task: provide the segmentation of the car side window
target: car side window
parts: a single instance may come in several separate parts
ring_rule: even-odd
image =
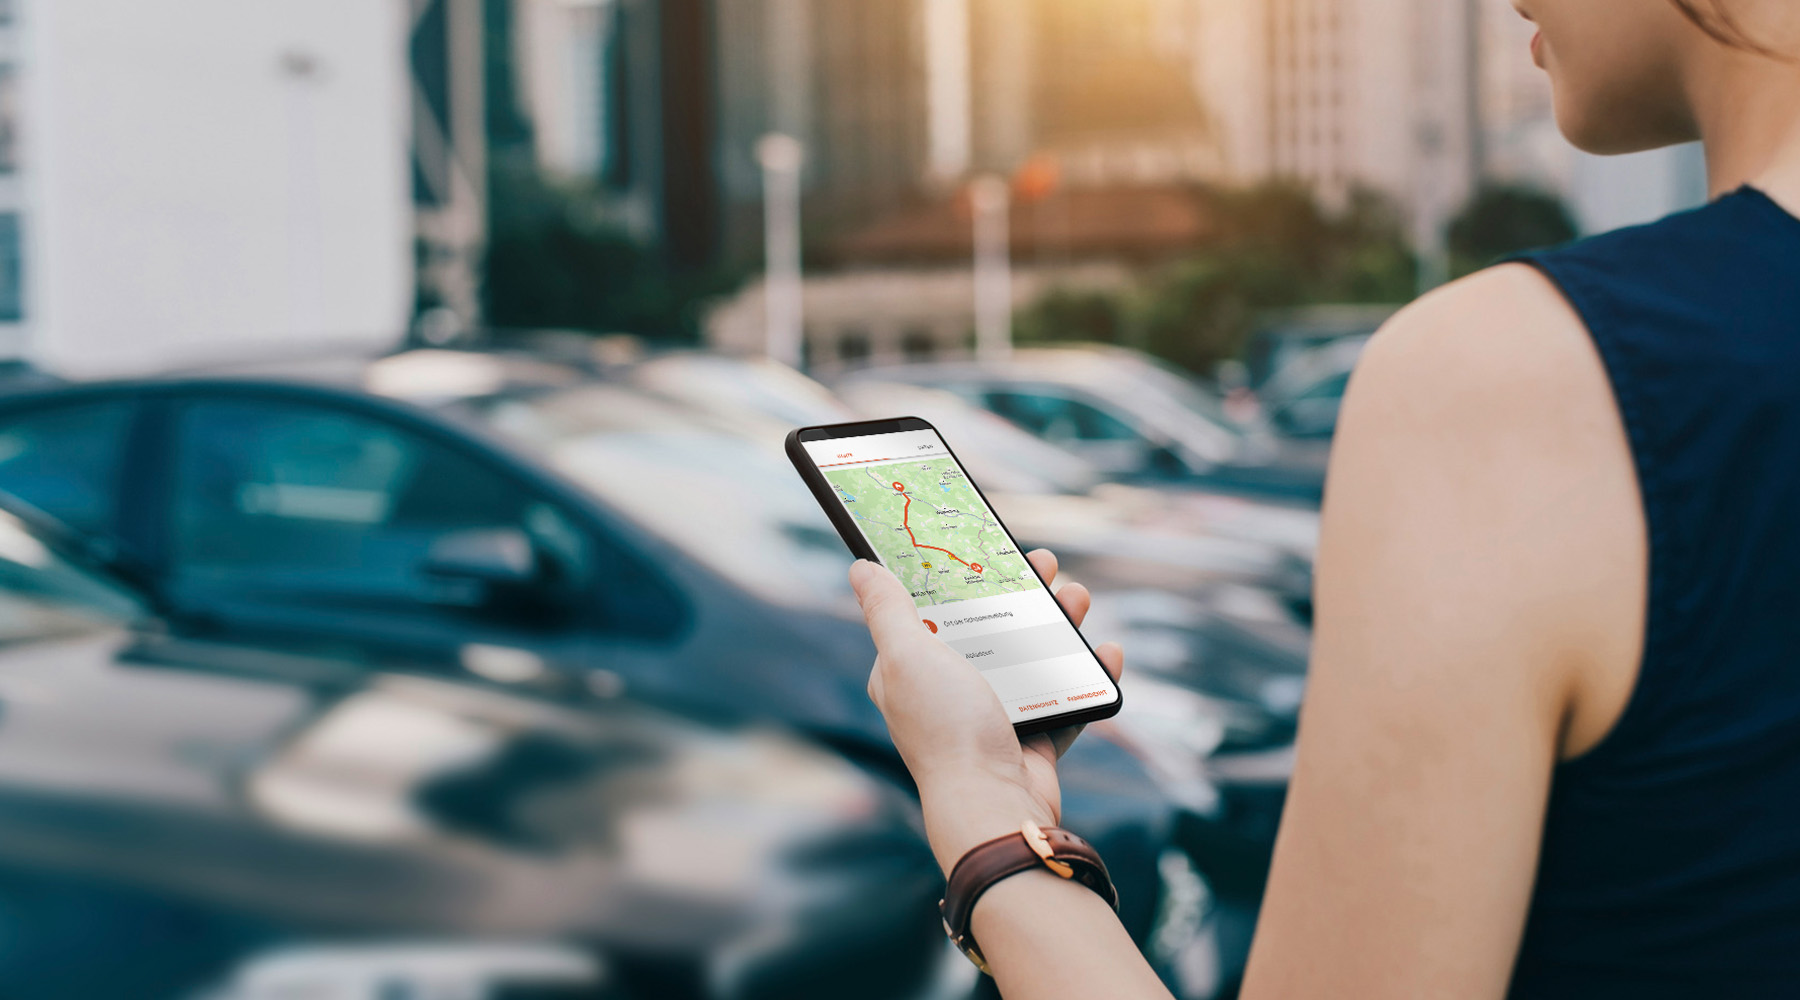
[[[64,404],[0,416],[0,488],[77,530],[102,533],[113,529],[120,485],[120,468],[135,406],[129,400],[113,400]]]
[[[1350,373],[1345,372],[1316,382],[1295,398],[1299,400],[1328,399],[1340,399],[1346,394]]]
[[[454,448],[371,417],[300,403],[225,400],[189,403],[177,414],[177,468],[171,520],[171,572],[183,584],[235,591],[242,596],[395,611],[428,607],[443,613],[524,626],[552,625],[557,605],[571,610],[592,578],[594,553],[588,537],[561,509],[536,497],[509,477]]]
[[[1091,404],[1059,394],[1023,390],[1019,391],[992,391],[986,394],[986,402],[989,409],[1039,436],[1052,441],[1133,441],[1142,438],[1129,425]]]

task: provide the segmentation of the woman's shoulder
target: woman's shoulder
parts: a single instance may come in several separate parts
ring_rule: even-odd
[[[1430,532],[1432,520],[1445,520],[1435,536],[1449,561],[1477,551],[1510,554],[1483,571],[1492,577],[1486,599],[1533,617],[1547,645],[1563,651],[1542,681],[1567,692],[1571,722],[1560,750],[1567,757],[1593,746],[1615,723],[1631,690],[1639,647],[1644,562],[1642,516],[1633,458],[1605,367],[1580,316],[1544,273],[1523,264],[1503,264],[1427,294],[1395,316],[1374,338],[1352,378],[1334,451],[1326,508],[1338,501],[1366,511],[1408,509],[1405,532]]]
[[[1449,406],[1469,393],[1521,391],[1521,379],[1606,399],[1612,395],[1603,366],[1580,364],[1621,337],[1655,340],[1646,349],[1697,328],[1763,318],[1782,330],[1781,346],[1794,343],[1786,333],[1800,298],[1800,221],[1758,189],[1744,188],[1698,208],[1525,255],[1440,288],[1401,311],[1375,339],[1368,356],[1370,376],[1432,383],[1420,391],[1441,393]],[[1715,338],[1687,337],[1678,346],[1699,351],[1718,344]]]
[[[1428,293],[1397,313],[1373,338],[1352,381],[1369,393],[1399,393],[1440,418],[1479,420],[1533,401],[1544,407],[1569,394],[1607,396],[1607,382],[1593,364],[1593,346],[1583,320],[1557,286],[1541,271],[1520,262],[1492,267]],[[1524,431],[1529,426],[1507,421],[1508,426]]]
[[[1424,295],[1392,317],[1372,339],[1352,378],[1346,406],[1364,410],[1362,424],[1383,435],[1421,434],[1450,449],[1497,448],[1546,460],[1566,455],[1570,448],[1612,445],[1612,439],[1572,438],[1569,428],[1618,421],[1609,375],[1580,312],[1544,271],[1522,263],[1507,263],[1478,272]],[[1574,456],[1577,463],[1593,456]]]

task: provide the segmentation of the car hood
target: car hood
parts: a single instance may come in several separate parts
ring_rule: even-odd
[[[1218,496],[1176,493],[1122,486],[1106,486],[1089,495],[1007,495],[996,502],[1006,512],[1007,525],[1025,546],[1048,545],[1061,557],[1103,559],[1121,564],[1146,563],[1166,571],[1150,570],[1148,577],[1156,580],[1175,570],[1202,580],[1227,580],[1273,587],[1292,586],[1296,564],[1309,567],[1316,547],[1316,515],[1300,510],[1287,511]],[[1297,582],[1303,589],[1310,580]]]
[[[625,701],[577,712],[460,683],[378,674],[348,678],[335,662],[107,630],[0,652],[0,863],[56,868],[168,890],[276,918],[352,928],[497,934],[570,933],[669,949],[716,943],[769,917],[758,909],[786,896],[767,884],[794,871],[794,860],[821,843],[872,838],[929,866],[896,795],[843,761],[771,732],[709,730]]]

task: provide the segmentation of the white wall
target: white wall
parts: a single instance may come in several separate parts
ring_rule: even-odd
[[[26,0],[27,92],[27,352],[49,369],[76,375],[96,375],[301,351],[325,343],[386,343],[404,331],[412,298],[412,213],[409,186],[405,4],[398,0]]]

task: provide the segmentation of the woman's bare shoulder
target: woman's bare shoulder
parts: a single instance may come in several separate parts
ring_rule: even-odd
[[[1393,528],[1418,538],[1433,530],[1435,547],[1486,553],[1479,591],[1484,601],[1518,610],[1515,622],[1531,622],[1541,633],[1546,682],[1566,687],[1571,722],[1560,751],[1566,757],[1591,747],[1615,722],[1635,680],[1641,644],[1647,549],[1636,471],[1605,366],[1579,315],[1546,276],[1526,265],[1507,265],[1484,271],[1431,293],[1401,312],[1376,336],[1352,380],[1333,457],[1325,530],[1364,531],[1390,518]]]
[[[1446,415],[1485,416],[1481,404],[1502,402],[1531,394],[1570,392],[1609,401],[1610,391],[1582,320],[1552,282],[1538,270],[1523,264],[1507,264],[1482,271],[1429,293],[1398,313],[1375,337],[1357,376],[1365,382],[1399,383],[1421,403],[1444,405]]]

